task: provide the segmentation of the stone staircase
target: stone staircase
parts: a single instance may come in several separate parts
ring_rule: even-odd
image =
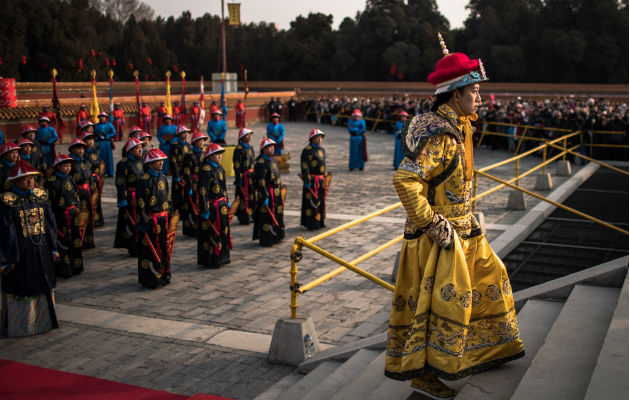
[[[526,356],[497,368],[457,381],[447,383],[457,391],[456,399],[472,400],[589,399],[628,399],[628,256],[522,291],[514,294],[522,340],[525,346]],[[395,381],[384,377],[385,333],[350,344],[325,350],[302,363],[295,372],[287,376],[256,398],[260,400],[278,399],[283,400],[335,400],[426,399],[421,395],[413,391],[407,382]]]

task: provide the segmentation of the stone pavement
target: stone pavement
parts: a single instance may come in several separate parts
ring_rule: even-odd
[[[251,399],[294,369],[288,367],[268,364],[265,359],[275,320],[289,316],[289,252],[295,236],[315,236],[298,225],[302,183],[298,179],[300,152],[314,123],[285,123],[287,131],[285,150],[291,153],[290,173],[282,178],[289,188],[285,208],[286,240],[273,248],[261,248],[251,238],[252,226],[233,225],[233,248],[230,264],[218,270],[209,270],[196,265],[196,240],[178,234],[173,257],[173,279],[170,285],[154,291],[141,288],[137,283],[137,260],[129,257],[124,250],[112,248],[116,221],[115,190],[112,178],[106,179],[103,205],[106,225],[95,232],[96,249],[84,251],[85,269],[82,275],[58,281],[56,296],[61,329],[36,337],[1,340],[0,357],[27,363],[188,395],[203,392],[241,399]],[[329,195],[327,228],[333,227],[399,201],[391,183],[394,139],[385,132],[368,133],[369,161],[364,171],[347,171],[348,135],[344,128],[323,125],[328,168],[335,174]],[[321,343],[328,346],[351,342],[385,330],[389,312],[390,292],[350,272],[345,272],[299,297],[299,314],[313,317]],[[350,260],[402,233],[404,211],[400,208],[318,242],[319,246],[346,260]],[[506,211],[508,190],[502,189],[478,201],[477,210],[483,212],[489,229],[487,236],[491,241],[528,211]],[[298,282],[305,283],[338,266],[306,249],[299,267]],[[399,245],[395,245],[358,265],[384,280],[389,279]],[[477,168],[508,158],[509,153],[478,148],[474,154]],[[494,170],[494,175],[504,178],[513,177],[514,164]],[[264,125],[255,125],[253,142],[256,148],[264,134]],[[521,162],[521,172],[538,163],[541,158],[532,157]],[[526,188],[533,189],[535,178],[534,173],[519,182]],[[494,185],[489,179],[480,179],[478,193]],[[237,131],[230,129],[227,142],[235,144]],[[525,198],[528,210],[539,201]],[[554,187],[568,179],[554,176]],[[119,160],[121,144],[116,143],[115,158]]]

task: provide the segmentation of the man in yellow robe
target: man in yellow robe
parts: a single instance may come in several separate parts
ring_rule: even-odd
[[[440,40],[445,56],[439,60],[428,80],[437,87],[431,111],[409,120],[400,133],[405,156],[392,181],[407,213],[400,263],[393,300],[388,332],[385,374],[392,379],[403,380],[411,379],[411,386],[434,399],[452,399],[455,392],[438,379],[454,380],[523,356],[524,350],[520,338],[511,287],[504,264],[492,250],[472,212],[471,202],[473,162],[471,122],[477,119],[475,111],[480,104],[479,83],[487,79],[481,60],[471,60],[463,53],[449,54],[440,35]]]

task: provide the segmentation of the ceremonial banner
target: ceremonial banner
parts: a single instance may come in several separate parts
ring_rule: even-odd
[[[139,81],[138,77],[139,75],[139,71],[135,70],[133,73],[134,79],[135,79],[136,93],[136,98],[138,113],[138,115],[140,115],[141,105],[140,98],[139,85]]]
[[[113,77],[114,73],[111,69],[108,71],[110,87],[109,88],[109,96],[110,112],[113,112],[114,107],[113,106],[113,84],[114,82]]]
[[[166,75],[166,93],[165,106],[167,114],[168,114],[172,116],[173,115],[172,108],[171,99],[170,84],[170,80],[171,72],[167,70]]]
[[[15,78],[0,78],[0,107],[6,107],[8,108],[17,107],[17,98],[16,93]]]
[[[240,3],[228,3],[228,12],[229,16],[228,25],[231,26],[238,26],[241,24],[240,21]]]
[[[92,87],[93,97],[92,101],[90,105],[90,113],[92,117],[94,123],[98,123],[98,115],[100,112],[97,95],[96,86],[96,71],[92,69],[91,73],[92,79]]]
[[[205,103],[204,82],[204,78],[202,74],[200,81],[200,98],[199,102],[200,114],[198,126],[197,128],[200,129],[203,122],[205,122]]]
[[[62,141],[62,137],[65,126],[62,119],[61,115],[60,104],[57,90],[56,86],[56,82],[57,70],[53,68],[52,73],[52,77],[51,81],[53,85],[53,89],[52,106],[55,113],[56,113],[58,126],[57,126],[59,142],[61,145]]]
[[[181,109],[186,109],[186,97],[185,93],[186,75],[185,71],[182,71],[180,74],[182,84],[181,103]]]

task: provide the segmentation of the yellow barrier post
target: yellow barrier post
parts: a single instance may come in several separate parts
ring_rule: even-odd
[[[291,317],[293,319],[297,319],[297,313],[298,305],[297,298],[299,289],[297,281],[297,264],[301,259],[302,256],[301,251],[301,247],[300,243],[301,237],[297,237],[294,244],[291,249],[290,255],[291,261],[291,266],[290,270],[291,280],[290,288],[291,292],[291,303],[290,301]]]
[[[545,142],[545,146],[543,149],[543,163],[542,172],[543,174],[546,173],[546,164],[545,164],[547,157],[547,148],[548,144],[549,143]]]
[[[519,182],[520,163],[520,158],[516,160],[515,165],[515,183],[517,187],[519,185],[518,180]]]

